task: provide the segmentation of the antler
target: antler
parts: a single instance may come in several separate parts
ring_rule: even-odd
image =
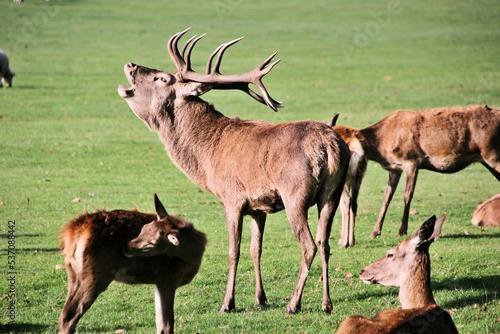
[[[276,112],[278,108],[283,107],[282,102],[276,101],[270,96],[262,82],[262,78],[282,59],[279,59],[270,64],[277,51],[258,66],[249,72],[233,75],[224,75],[220,73],[220,65],[223,54],[228,47],[240,41],[242,37],[221,45],[212,53],[207,62],[205,75],[192,71],[190,58],[191,52],[194,46],[205,34],[198,37],[194,36],[186,42],[180,53],[177,46],[179,39],[192,28],[187,29],[178,33],[171,37],[168,43],[168,51],[175,65],[182,80],[213,84],[213,89],[238,89],[243,91],[248,94],[256,100],[267,105]],[[250,83],[259,88],[262,96],[256,93],[249,88]],[[212,70],[212,61],[216,54],[217,56],[214,66]]]

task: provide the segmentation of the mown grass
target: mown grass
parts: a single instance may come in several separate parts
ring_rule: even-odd
[[[265,119],[273,123],[302,119],[327,120],[336,112],[340,113],[339,123],[363,128],[399,108],[426,108],[476,103],[500,107],[500,22],[498,1],[307,1],[234,1],[144,2],[26,0],[22,6],[6,0],[0,2],[1,31],[0,46],[11,56],[11,68],[17,73],[12,89],[0,89],[0,273],[0,325],[9,322],[7,267],[8,221],[16,221],[16,333],[57,333],[57,320],[65,301],[66,273],[54,267],[63,262],[58,249],[58,231],[71,217],[100,208],[153,211],[152,194],[156,191],[171,213],[183,216],[209,235],[209,243],[201,270],[191,284],[178,290],[176,301],[176,333],[235,333],[265,332],[306,333],[334,332],[345,317],[356,312],[370,316],[378,311],[399,306],[396,288],[363,285],[356,273],[398,242],[395,237],[402,213],[402,184],[397,192],[388,213],[382,236],[375,240],[367,239],[380,209],[387,174],[377,164],[370,164],[361,190],[356,248],[340,249],[336,243],[340,229],[340,213],[335,219],[331,242],[332,250],[330,284],[334,310],[330,317],[320,313],[321,271],[318,258],[313,264],[303,297],[302,313],[286,317],[285,308],[295,286],[301,253],[283,212],[268,217],[263,252],[263,274],[270,306],[262,310],[254,308],[254,274],[249,252],[249,228],[245,228],[237,284],[237,313],[218,315],[223,298],[227,272],[227,235],[222,207],[214,196],[198,189],[170,161],[156,135],[148,130],[116,93],[117,84],[127,84],[122,69],[126,61],[174,71],[166,50],[166,41],[174,33],[192,25],[194,34],[208,33],[193,52],[194,67],[201,71],[208,56],[217,45],[243,35],[247,37],[226,53],[222,68],[224,73],[240,73],[252,68],[277,49],[283,61],[264,80],[272,96],[285,103],[286,108],[275,114],[239,92],[210,92],[204,97],[229,117],[237,115],[247,119]],[[431,247],[433,285],[437,302],[450,311],[461,333],[500,333],[498,229],[471,227],[470,214],[480,202],[499,192],[499,183],[479,164],[454,175],[443,175],[421,171],[412,207],[419,214],[410,218],[411,232],[429,215],[447,212],[450,222],[443,227],[443,237]],[[110,333],[122,328],[131,333],[154,332],[153,287],[112,284],[83,318],[77,330],[81,333]],[[311,209],[311,230],[315,234],[315,209]],[[347,272],[354,273],[353,279],[344,277]]]

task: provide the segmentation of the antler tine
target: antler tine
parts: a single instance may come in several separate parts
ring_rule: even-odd
[[[221,60],[225,51],[227,48],[243,39],[245,37],[240,37],[240,38],[233,40],[222,45],[217,49],[219,49],[218,56],[215,63],[213,71],[213,73],[217,73],[218,74],[220,73],[219,68],[220,70],[220,66]]]
[[[182,55],[186,63],[187,70],[191,71],[191,63],[190,58],[191,52],[197,42],[207,34],[204,34],[196,38],[196,35],[191,38],[184,46],[182,51]],[[184,56],[185,52],[184,52],[186,48],[189,44],[189,48],[187,50],[186,56]],[[193,41],[192,44],[191,43],[190,45],[191,41]],[[194,42],[193,40],[194,38]]]
[[[186,30],[179,32],[171,37],[168,43],[168,49],[170,56],[178,70],[180,70],[186,65],[184,60],[179,52],[177,45],[179,40],[185,33],[191,29],[192,28],[187,28]]]
[[[214,57],[225,44],[222,44],[214,50],[212,54],[210,56],[207,62],[205,74],[208,75],[211,73],[211,64]]]
[[[281,59],[279,59],[270,64],[269,64],[278,52],[276,51],[259,65],[259,66],[255,68],[252,72],[257,72],[254,79],[252,81],[253,84],[258,87],[262,94],[262,97],[268,106],[275,111],[277,111],[277,108],[283,108],[282,102],[272,99],[266,89],[261,80],[265,75],[271,71],[273,67],[281,61]],[[248,92],[251,96],[255,98],[250,92]],[[259,95],[253,92],[255,95]]]

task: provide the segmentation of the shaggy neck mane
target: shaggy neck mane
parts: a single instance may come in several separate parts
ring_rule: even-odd
[[[215,110],[212,105],[196,97],[186,98],[167,111],[167,117],[159,124],[158,132],[161,140],[164,144],[171,159],[176,165],[181,170],[192,180],[198,185],[207,190],[207,177],[204,172],[205,168],[199,167],[203,164],[210,164],[211,159],[209,158],[213,153],[224,130],[231,122],[231,120],[219,112]]]

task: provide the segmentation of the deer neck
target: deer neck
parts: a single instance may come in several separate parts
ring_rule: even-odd
[[[432,304],[436,304],[432,293],[430,275],[430,263],[429,254],[420,254],[413,263],[413,267],[409,270],[405,270],[404,273],[403,279],[400,284],[399,297],[403,309],[417,308],[427,306]]]
[[[171,159],[181,171],[182,171],[196,184],[207,190],[207,178],[205,172],[207,163],[210,163],[210,159],[218,142],[220,135],[231,120],[214,109],[213,106],[197,98],[193,98],[173,106],[173,109],[167,111],[163,121],[159,125],[158,132],[161,140],[164,144],[167,151]]]

